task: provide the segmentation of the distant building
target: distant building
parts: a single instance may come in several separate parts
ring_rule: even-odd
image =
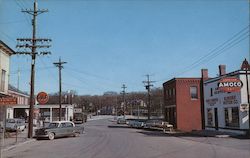
[[[7,111],[6,118],[24,118],[26,119],[29,113],[29,95],[25,92],[24,92],[9,84],[8,91],[8,95],[13,97],[17,98],[17,105],[12,105],[8,106]]]
[[[0,39],[0,97],[6,97],[8,94],[8,87],[9,79],[10,61],[10,56],[15,53],[9,46],[2,41]],[[4,110],[3,106],[0,106],[0,116],[4,116]],[[3,117],[0,117],[0,121],[2,121]]]
[[[247,88],[247,83],[249,90],[250,82],[250,77],[249,73],[250,67],[247,61],[245,60],[242,65],[240,70],[234,71],[235,72],[226,73],[226,65],[219,65],[219,76],[212,78],[208,78],[208,71],[206,70],[203,76],[204,84],[204,104],[205,124],[205,128],[208,129],[213,130],[226,131],[238,133],[245,133],[249,128],[249,113],[245,107],[248,105]],[[239,91],[233,92],[226,92],[218,88],[218,86],[222,79],[230,78],[228,77],[239,79],[243,85]],[[248,79],[248,84],[247,81],[247,77]],[[232,85],[234,84],[229,83]]]
[[[0,80],[0,97],[3,96],[7,95],[8,91],[9,76],[10,64],[10,56],[15,53],[14,52],[11,48],[2,41],[0,39]]]
[[[176,129],[183,131],[201,130],[202,128],[201,105],[201,99],[202,99],[200,91],[201,79],[199,78],[173,78],[163,84],[164,96],[165,113],[165,117],[166,121],[173,125]]]

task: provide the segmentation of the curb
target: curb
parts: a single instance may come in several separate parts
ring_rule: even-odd
[[[7,147],[2,150],[4,151],[8,151],[13,149],[17,147],[28,143],[33,142],[36,140],[34,139],[29,139],[31,140],[27,140],[23,142],[18,143],[13,145],[7,146]]]

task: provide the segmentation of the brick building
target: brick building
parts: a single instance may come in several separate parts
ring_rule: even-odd
[[[201,130],[202,129],[201,98],[201,78],[173,78],[163,84],[164,94],[165,116],[166,121],[173,125],[177,129],[183,131]]]

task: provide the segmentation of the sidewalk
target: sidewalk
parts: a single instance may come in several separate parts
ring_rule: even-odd
[[[208,130],[201,130],[199,131],[194,131],[190,132],[190,134],[199,136],[210,137],[225,138],[231,137],[232,138],[238,138],[247,139],[247,136],[242,134],[233,133],[229,132],[218,131]]]
[[[4,140],[3,145],[3,151],[6,151],[11,149],[22,144],[27,143],[35,140],[33,139],[27,138],[27,129],[26,129],[22,132],[18,133],[17,137],[16,138],[16,133],[14,132],[9,133],[9,137],[4,139],[3,142]]]

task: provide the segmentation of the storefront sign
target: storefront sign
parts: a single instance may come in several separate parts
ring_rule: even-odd
[[[211,99],[207,99],[206,102],[208,104],[211,106],[213,106],[218,102],[218,98],[215,98]]]
[[[11,97],[2,97],[4,98],[0,98],[0,105],[16,105],[17,103],[17,98]]]
[[[228,97],[224,97],[223,105],[224,103],[224,105],[233,104],[238,104],[239,103],[236,97],[237,96],[226,96]]]
[[[226,92],[239,92],[243,85],[242,81],[240,79],[232,77],[229,77],[221,79],[218,83],[218,86],[219,90]]]
[[[38,103],[41,104],[46,104],[47,103],[49,99],[49,95],[45,92],[40,92],[39,94],[38,92],[37,99]]]

